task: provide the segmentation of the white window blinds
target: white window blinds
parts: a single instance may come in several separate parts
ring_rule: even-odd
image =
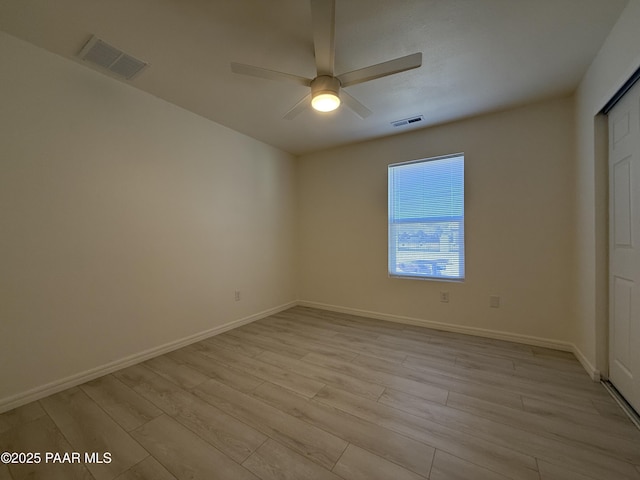
[[[389,275],[396,277],[410,277],[449,280],[463,280],[465,275],[464,248],[464,154],[448,156],[390,165],[388,171]]]

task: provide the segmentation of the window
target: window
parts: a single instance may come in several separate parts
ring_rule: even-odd
[[[448,156],[390,165],[388,173],[389,274],[394,277],[407,277],[446,280],[463,280],[465,275],[464,250],[464,154]]]

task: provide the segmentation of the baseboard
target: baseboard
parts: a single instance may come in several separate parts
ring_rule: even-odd
[[[224,324],[198,333],[117,360],[73,375],[0,400],[0,414],[31,402],[59,392],[121,369],[122,369],[202,340],[280,312],[297,305],[294,301],[239,319]]]
[[[308,301],[298,301],[298,305],[314,308],[372,318],[406,324],[420,326],[433,329],[458,333],[513,342],[559,350],[573,352],[575,347],[572,343],[562,341],[501,331],[445,323],[410,317],[377,312],[332,305]]]
[[[494,330],[450,324],[409,317],[364,310],[309,301],[297,301],[298,305],[330,311],[355,315],[430,328],[440,330],[471,335],[548,348],[556,350],[572,352],[593,381],[599,382],[601,378],[601,372],[595,368],[583,353],[575,344],[563,341]]]
[[[452,332],[471,335],[572,352],[592,379],[600,382],[601,372],[595,368],[575,344],[556,340],[501,331],[445,323],[410,317],[302,300],[281,305],[204,331],[103,365],[0,400],[0,414],[25,404],[81,384],[99,377],[166,353],[283,311],[297,305],[354,315]]]
[[[574,343],[572,351],[585,370],[589,375],[594,382],[600,382],[602,378],[601,372],[593,366],[593,365],[582,352]]]

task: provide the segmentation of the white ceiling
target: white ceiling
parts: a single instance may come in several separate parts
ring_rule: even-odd
[[[136,87],[228,127],[297,155],[342,144],[403,132],[415,127],[393,128],[389,122],[416,115],[425,115],[424,127],[572,92],[629,0],[336,0],[336,70],[339,74],[416,52],[423,52],[423,67],[348,88],[348,92],[374,112],[363,121],[346,108],[323,114],[308,109],[293,120],[283,120],[283,115],[308,92],[307,87],[233,74],[229,65],[231,60],[311,78],[315,76],[309,0],[0,0],[0,29],[72,60],[93,34],[132,55],[151,63],[151,67],[130,82]]]

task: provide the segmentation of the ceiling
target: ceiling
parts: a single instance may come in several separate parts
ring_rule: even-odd
[[[351,87],[346,90],[374,113],[364,120],[345,107],[325,114],[308,109],[291,121],[281,117],[309,91],[304,86],[233,74],[229,63],[234,61],[311,78],[315,77],[310,5],[304,0],[0,0],[0,29],[64,57],[79,61],[75,56],[93,34],[136,57],[151,63],[150,67],[129,83],[140,89],[235,130],[295,154],[300,154],[437,124],[573,92],[628,0],[336,0],[335,72],[340,74],[416,52],[423,52],[423,67]],[[389,122],[422,114],[425,121],[408,127],[394,128]]]

